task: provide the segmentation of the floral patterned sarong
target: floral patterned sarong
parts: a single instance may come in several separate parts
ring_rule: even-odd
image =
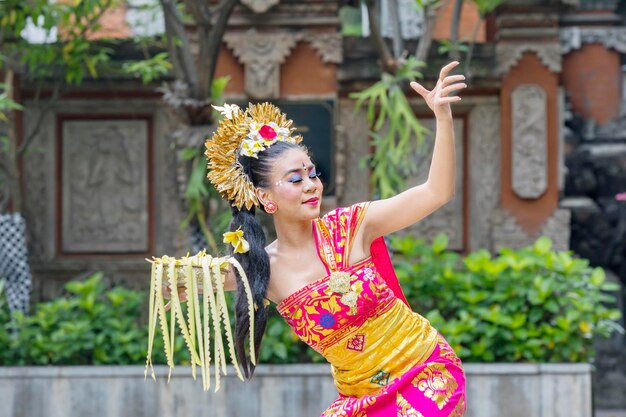
[[[321,417],[348,416],[358,417],[407,416],[417,417],[462,416],[465,410],[465,379],[461,362],[444,339],[425,318],[414,312],[394,294],[377,271],[373,258],[369,257],[349,266],[348,262],[352,241],[364,216],[368,202],[345,208],[339,208],[314,221],[314,229],[319,255],[329,274],[311,283],[284,299],[278,306],[278,310],[300,338],[331,362],[334,380],[339,392],[339,398],[323,413]]]

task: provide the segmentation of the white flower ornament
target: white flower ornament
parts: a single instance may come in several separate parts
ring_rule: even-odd
[[[219,112],[225,117],[230,120],[231,119],[239,113],[240,109],[237,105],[226,104],[223,106],[218,106],[212,105],[213,108]]]

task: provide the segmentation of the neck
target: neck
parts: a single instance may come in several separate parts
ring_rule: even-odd
[[[277,241],[282,248],[289,249],[301,248],[309,244],[312,239],[312,221],[309,220],[305,221],[295,221],[291,222],[285,221],[278,221],[275,219],[274,224],[276,231]]]

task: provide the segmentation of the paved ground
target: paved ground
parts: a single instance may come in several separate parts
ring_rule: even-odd
[[[626,417],[626,410],[596,410],[595,415],[595,417]]]

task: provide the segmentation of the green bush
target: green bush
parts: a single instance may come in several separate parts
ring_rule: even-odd
[[[617,322],[621,314],[616,308],[608,307],[616,301],[610,293],[619,288],[617,284],[605,282],[605,274],[601,268],[591,268],[587,260],[575,258],[570,252],[551,251],[551,241],[545,237],[539,238],[533,246],[517,250],[504,249],[495,257],[485,250],[480,250],[463,257],[447,249],[447,238],[440,234],[430,246],[409,236],[393,238],[391,244],[397,274],[407,298],[414,310],[424,315],[446,338],[462,359],[469,362],[582,362],[594,360],[593,340],[596,335],[607,337],[616,331],[624,331]]]
[[[292,363],[315,362],[315,363],[326,362],[322,356],[299,339],[295,333],[285,321],[274,309],[268,320],[268,324],[261,348],[260,359],[260,363]]]
[[[18,313],[11,319],[0,280],[0,365],[65,365],[144,364],[148,340],[147,323],[140,318],[148,298],[146,293],[118,287],[105,291],[101,273],[96,273],[81,281],[72,281],[65,285],[67,295],[37,305],[29,315]],[[324,360],[320,355],[301,342],[280,316],[274,311],[269,320],[260,355],[262,363],[318,362]],[[165,364],[161,331],[157,329],[152,355],[154,364]],[[189,364],[189,357],[182,336],[176,338],[175,364]],[[234,317],[234,294],[227,294],[230,316]]]
[[[143,302],[146,297],[144,293],[118,287],[105,291],[101,273],[96,273],[81,281],[74,281],[66,284],[67,296],[60,297],[51,301],[39,303],[28,316],[17,312],[10,318],[4,295],[0,299],[0,318],[2,322],[0,329],[0,365],[29,365],[138,364],[145,363],[145,359],[148,336],[147,326],[139,323]],[[156,338],[153,354],[153,363],[165,363],[162,339]],[[188,361],[184,356],[183,341],[180,337],[176,342],[177,363]]]
[[[8,307],[4,293],[5,282],[0,279],[0,364],[9,364],[12,354],[9,348],[11,341],[11,320]]]
[[[621,312],[609,306],[616,301],[610,293],[618,288],[617,284],[607,283],[602,269],[589,267],[588,261],[573,257],[571,253],[552,251],[549,239],[541,238],[533,246],[516,251],[505,249],[495,257],[482,249],[465,257],[447,249],[447,238],[441,235],[430,246],[409,236],[392,238],[393,261],[402,287],[414,310],[423,314],[447,339],[463,360],[470,362],[580,362],[594,360],[593,340],[596,335],[607,337],[614,332],[623,330],[617,323]],[[117,287],[106,291],[101,274],[97,272],[83,281],[68,282],[65,296],[36,305],[30,315],[16,314],[11,318],[0,286],[0,365],[144,364],[148,338],[147,322],[140,319],[148,298],[145,293]],[[300,340],[273,308],[269,319],[260,355],[260,363],[322,362],[323,358]],[[175,352],[175,364],[188,364],[189,360],[182,338],[177,337]],[[153,363],[165,363],[162,338],[158,329],[153,350]],[[228,304],[233,318],[233,294],[228,294]]]

